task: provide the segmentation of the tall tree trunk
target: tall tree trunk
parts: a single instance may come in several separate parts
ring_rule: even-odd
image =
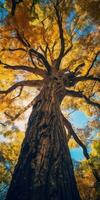
[[[33,109],[28,123],[28,127],[26,133],[25,138],[23,142],[20,155],[16,166],[14,172],[9,190],[7,194],[6,200],[80,200],[79,194],[77,188],[73,170],[73,167],[69,151],[67,144],[66,132],[63,124],[62,117],[60,109],[60,105],[57,99],[54,94],[53,85],[48,83],[48,86],[45,86],[40,93],[36,98],[34,102]]]

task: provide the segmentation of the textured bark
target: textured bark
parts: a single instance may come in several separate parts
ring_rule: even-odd
[[[19,157],[18,162],[15,168],[10,187],[7,195],[6,200],[80,200],[79,194],[77,188],[73,170],[73,167],[69,151],[67,144],[67,140],[61,112],[60,109],[60,101],[57,97],[57,91],[54,82],[50,80],[49,84],[47,81],[39,95],[36,97],[31,115],[29,119],[28,126],[26,132],[25,138],[22,145],[21,152]],[[60,97],[63,96],[60,92]]]

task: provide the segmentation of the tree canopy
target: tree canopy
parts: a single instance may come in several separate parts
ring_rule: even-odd
[[[90,108],[87,104],[99,107],[99,73],[99,48],[98,44],[99,38],[99,27],[87,18],[85,13],[81,13],[81,9],[77,6],[77,2],[75,3],[68,1],[54,2],[56,1],[48,1],[46,2],[42,1],[38,2],[25,0],[27,1],[18,1],[16,4],[16,11],[12,17],[11,11],[7,22],[1,28],[1,52],[0,50],[1,58],[1,79],[6,81],[7,74],[9,74],[9,81],[7,80],[6,86],[7,90],[5,92],[1,91],[0,94],[4,93],[7,94],[5,98],[9,97],[8,93],[12,92],[16,87],[23,91],[24,86],[39,86],[36,81],[38,79],[44,78],[48,70],[49,74],[54,68],[60,68],[60,72],[65,73],[65,82],[66,88],[71,87],[70,91],[66,89],[66,95],[74,97],[73,105],[76,107],[83,104],[83,107]],[[9,88],[9,85],[14,83],[14,82],[21,73],[23,81],[14,85],[14,87]],[[12,7],[7,0],[6,7],[11,10]],[[1,90],[4,89],[5,85],[2,80],[2,86]],[[68,78],[71,78],[70,83],[67,82]],[[31,81],[25,81],[28,79],[32,79]],[[34,8],[32,11],[32,5]],[[75,87],[74,92],[73,87]],[[36,79],[34,82],[33,79]],[[76,98],[79,97],[79,100]]]

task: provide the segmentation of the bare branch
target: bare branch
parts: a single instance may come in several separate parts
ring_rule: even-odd
[[[50,50],[48,41],[47,41],[45,33],[46,33],[44,22],[43,20],[41,23],[43,27],[42,36],[43,34],[43,39],[45,43],[45,46],[46,44],[45,50],[40,46],[41,49],[44,54],[45,58],[47,58],[47,51],[48,51],[52,62],[52,55],[51,50]]]
[[[7,125],[5,124],[1,122],[0,121],[0,125],[2,125],[4,127]]]
[[[85,67],[85,63],[84,62],[80,64],[76,67],[76,68],[74,72],[75,74],[79,74],[81,72],[79,71],[84,65]]]
[[[33,62],[32,53],[30,51],[28,52],[29,51],[23,48],[6,48],[8,49],[4,48],[0,50],[3,51],[9,51],[14,52],[19,51],[23,51],[29,54],[30,58],[32,63],[36,70],[36,67],[38,70],[38,68],[34,61]]]
[[[83,143],[79,138],[73,129],[71,124],[63,115],[62,113],[62,115],[63,121],[65,126],[67,129],[69,133],[69,140],[71,136],[72,135],[74,139],[79,145],[79,147],[80,145],[83,150],[83,153],[86,159],[89,160],[88,164],[90,165],[92,172],[96,180],[100,182],[100,176],[98,172],[94,167],[94,165],[90,160],[89,161],[90,157],[89,155],[86,147]]]
[[[34,49],[32,48],[31,47],[29,51],[31,54],[32,52],[34,56],[35,55],[37,58],[37,59],[41,60],[48,72],[49,73],[51,73],[51,67],[47,60],[43,55],[44,54],[42,54]]]
[[[65,56],[70,52],[73,47],[73,42],[72,42],[74,35],[74,31],[76,27],[77,23],[78,24],[80,18],[81,17],[77,16],[76,20],[73,20],[74,22],[72,30],[70,30],[70,40],[67,42],[70,42],[70,46],[65,50],[63,57]]]
[[[47,59],[47,56],[48,44],[47,44],[45,48],[44,53],[44,54]]]
[[[16,83],[6,90],[4,91],[5,90],[1,91],[0,90],[0,94],[5,94],[6,95],[11,92],[15,90],[16,88],[21,87],[27,86],[32,87],[41,87],[41,86],[43,82],[42,80],[27,80],[25,81],[21,81]]]
[[[100,82],[100,78],[98,77],[94,77],[91,75],[89,76],[84,76],[76,77],[75,79],[75,83],[79,82],[80,81],[88,81],[86,80],[96,81]]]
[[[69,53],[73,46],[73,44],[70,44],[72,45],[68,48],[66,50],[63,55],[63,57],[67,55]]]
[[[15,0],[11,0],[12,2],[12,6],[11,13],[12,17],[15,13],[16,7],[17,4]]]
[[[79,61],[79,58],[78,58],[74,60],[73,60],[70,62],[69,63],[67,67],[61,70],[63,73],[70,72],[71,67],[75,66],[73,65],[76,64],[77,61]],[[78,66],[77,65],[77,67],[78,67]]]
[[[14,16],[15,14],[17,4],[21,3],[22,2],[24,1],[22,0],[17,0],[19,1],[13,0],[11,0],[12,2],[11,15]]]
[[[96,61],[98,56],[100,53],[100,51],[98,51],[95,56],[90,67],[89,68],[86,74],[87,77],[89,74],[89,73],[94,65]]]
[[[11,101],[21,96],[23,90],[23,86],[21,86],[20,89],[19,94],[13,98],[12,97]]]
[[[74,131],[70,122],[62,115],[64,123],[64,124],[68,130],[69,134],[72,135],[76,142],[82,147],[84,156],[87,158],[85,159],[89,159],[89,155],[85,146],[82,142],[78,137],[76,133]]]
[[[34,57],[33,59],[32,52],[30,50],[28,53],[30,57],[31,61],[31,62],[35,68],[35,69],[39,69],[38,68],[35,62],[34,61]]]
[[[10,52],[18,51],[22,51],[27,52],[27,50],[23,48],[4,48],[0,50],[1,51],[12,51]]]
[[[100,82],[100,78],[98,77],[94,77],[93,75],[85,76],[87,75],[83,76],[79,76],[80,74],[80,70],[79,72],[80,68],[82,68],[85,64],[86,63],[82,63],[78,65],[74,71],[75,72],[71,72],[69,68],[69,67],[66,69],[61,70],[61,71],[63,74],[63,78],[65,87],[68,87],[75,86],[75,84],[79,83],[77,82],[90,81],[95,81]]]
[[[52,62],[52,56],[51,51],[47,42],[46,41],[46,45],[44,50],[43,48],[40,44],[39,46],[40,50],[44,53],[43,54],[47,60],[47,50],[49,52],[50,58]]]
[[[0,60],[0,64],[4,65],[4,68],[8,69],[17,70],[22,70],[35,74],[39,75],[44,77],[46,72],[46,71],[35,67],[35,68],[29,66],[21,65],[14,65],[14,66],[4,63],[1,61]]]
[[[25,35],[21,32],[18,32],[20,31],[16,29],[17,38],[25,47],[30,48],[31,48],[31,45],[30,44],[24,36]]]
[[[54,49],[57,43],[58,39],[54,41],[52,48],[52,55],[54,53]]]
[[[5,112],[5,115],[11,119],[13,121],[14,121],[22,114],[30,108],[33,104],[35,99],[33,99],[30,103],[21,110],[20,109],[20,113],[19,111],[15,116],[11,116],[9,113]]]
[[[35,49],[31,47],[31,45],[28,41],[24,36],[24,34],[18,32],[20,31],[16,30],[17,36],[17,37],[22,44],[27,48],[28,48],[29,55],[31,56],[31,62],[32,60],[32,53],[37,59],[41,60],[48,72],[49,74],[51,71],[51,67],[49,63],[45,57],[42,55],[44,54],[42,54]]]
[[[99,108],[100,110],[100,104],[91,100],[86,96],[83,94],[83,92],[71,90],[67,90],[66,88],[66,95],[74,97],[76,97],[84,99],[87,103],[93,106],[95,106]]]

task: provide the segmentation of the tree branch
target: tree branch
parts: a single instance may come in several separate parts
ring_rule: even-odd
[[[60,65],[63,55],[64,55],[65,45],[63,32],[62,21],[62,17],[60,12],[59,5],[61,2],[58,1],[60,0],[57,0],[56,3],[56,5],[54,5],[56,15],[57,19],[58,26],[59,30],[59,34],[60,38],[61,48],[60,53],[56,61],[56,69],[59,70]]]
[[[31,48],[31,46],[27,39],[25,38],[23,33],[21,31],[20,33],[18,29],[14,30],[16,31],[17,37],[17,38],[25,47],[30,48]]]
[[[88,76],[90,71],[94,65],[96,61],[98,56],[100,53],[100,51],[98,51],[95,56],[90,67],[89,68],[86,74],[86,76]]]
[[[15,12],[17,4],[21,3],[22,2],[24,1],[22,0],[16,0],[18,1],[14,0],[11,0],[12,2],[11,15],[14,16],[15,14]]]
[[[30,50],[29,53],[26,49],[22,48],[13,48],[15,49],[9,48],[7,49],[3,48],[5,49],[1,49],[1,51],[12,51],[10,52],[18,51],[23,51],[27,53],[27,51],[29,55],[32,63],[35,68],[33,70],[33,68],[29,70],[28,68],[30,68],[32,67],[25,66],[24,66],[22,70],[24,70],[34,73],[36,72],[38,75],[43,75],[44,72],[45,74],[46,71],[38,68],[34,61],[32,57],[32,53]],[[1,61],[0,64],[3,64],[7,66],[9,66],[11,65],[6,64]],[[27,67],[27,69],[25,69],[26,67]],[[14,67],[16,67],[15,65]],[[13,66],[11,66],[11,67],[12,67]],[[22,66],[21,65],[21,67],[22,67]],[[13,67],[13,69],[14,69],[14,68]],[[17,71],[17,68],[16,69]],[[42,73],[42,72],[43,72],[43,73]]]
[[[13,121],[14,121],[22,114],[27,110],[33,105],[35,99],[33,99],[30,103],[21,110],[20,109],[20,113],[19,111],[15,116],[11,116],[9,113],[5,112],[5,115],[11,119]]]
[[[39,59],[38,60],[38,64],[36,64],[36,62],[34,60],[35,55],[29,50],[28,53],[30,57],[31,61],[31,62],[35,68],[35,70],[39,71],[38,70],[38,69],[42,71],[42,69],[39,69],[38,66],[41,66],[42,65],[43,68],[43,62]],[[48,71],[43,70],[45,73],[46,75],[47,72]],[[41,63],[41,65],[39,64]]]
[[[51,49],[50,51],[48,40],[47,42],[46,38],[45,32],[46,33],[44,22],[43,20],[41,23],[43,27],[43,29],[42,34],[45,45],[46,45],[45,50],[43,49],[41,45],[40,44],[40,49],[41,49],[45,57],[46,59],[47,57],[47,50],[49,52],[50,58],[52,62],[52,56]]]
[[[0,50],[1,51],[12,51],[10,52],[18,51],[22,51],[27,52],[27,50],[23,48],[4,48]]]
[[[100,82],[100,78],[98,77],[94,77],[91,75],[89,76],[84,76],[76,77],[75,79],[75,83],[79,82],[80,81],[88,81],[86,80],[96,81]]]
[[[37,58],[37,59],[41,60],[48,72],[49,73],[51,73],[51,67],[47,60],[43,55],[44,54],[42,54],[34,49],[32,48],[31,47],[29,51],[31,54],[32,52],[34,56],[35,55]]]
[[[79,73],[77,68],[74,72],[72,72],[67,69],[68,70],[64,69],[60,71],[63,73],[63,79],[65,87],[68,87],[75,86],[75,84],[77,84],[79,82],[88,81],[92,81],[99,82],[100,84],[100,78],[98,77],[94,77],[93,75],[85,76],[87,75],[83,76],[77,76]],[[79,68],[85,65],[84,64],[83,62],[82,64],[78,65],[78,69]]]
[[[0,64],[4,65],[4,68],[8,69],[17,70],[22,70],[35,74],[39,75],[44,77],[46,72],[46,71],[35,67],[35,68],[29,66],[21,65],[14,65],[14,66],[4,63],[1,61],[0,60]]]
[[[74,72],[76,74],[80,74],[79,70],[84,66],[85,66],[85,65],[84,61],[83,63],[79,64],[76,68]]]
[[[6,95],[11,92],[15,90],[16,88],[21,87],[27,86],[32,87],[41,87],[41,86],[43,82],[42,80],[27,80],[25,81],[21,81],[16,83],[6,90],[4,91],[5,90],[1,91],[0,90],[0,94],[5,94]]]
[[[89,160],[90,158],[90,156],[89,155],[86,147],[78,137],[76,133],[74,131],[71,124],[63,115],[62,113],[62,116],[64,124],[68,131],[70,138],[71,136],[72,135],[74,139],[79,145],[79,147],[80,145],[83,150],[83,153],[86,159],[90,161],[88,162],[91,168],[93,174],[95,178],[99,183],[100,181],[100,177],[98,171],[94,168],[94,164]]]
[[[51,67],[49,63],[45,57],[42,55],[44,54],[42,54],[35,49],[31,47],[31,45],[28,41],[24,36],[24,34],[18,32],[20,31],[16,30],[17,36],[17,37],[22,44],[27,48],[28,48],[29,55],[33,56],[32,55],[33,52],[33,54],[37,59],[41,60],[48,72],[49,73],[51,73]],[[32,61],[32,56],[31,59]]]
[[[2,125],[4,127],[7,125],[5,124],[1,122],[0,121],[0,125]]]
[[[63,55],[63,57],[67,55],[69,53],[73,46],[73,44],[71,44],[71,46],[67,49],[66,50]]]
[[[13,98],[12,97],[11,101],[21,96],[23,90],[23,86],[21,86],[20,89],[19,94]]]
[[[52,46],[52,51],[51,49],[52,55],[54,53],[54,49],[56,45],[58,40],[55,40]]]
[[[67,90],[66,88],[66,95],[74,97],[76,97],[84,99],[87,103],[93,106],[95,106],[99,108],[100,110],[100,104],[91,100],[86,96],[83,94],[83,92],[71,90]]]
[[[69,132],[70,136],[72,135],[75,140],[79,145],[79,147],[80,145],[83,150],[83,153],[87,160],[88,158],[89,160],[89,155],[87,151],[87,148],[86,147],[78,137],[76,133],[74,131],[70,122],[62,115],[65,127],[68,129],[68,134]]]

